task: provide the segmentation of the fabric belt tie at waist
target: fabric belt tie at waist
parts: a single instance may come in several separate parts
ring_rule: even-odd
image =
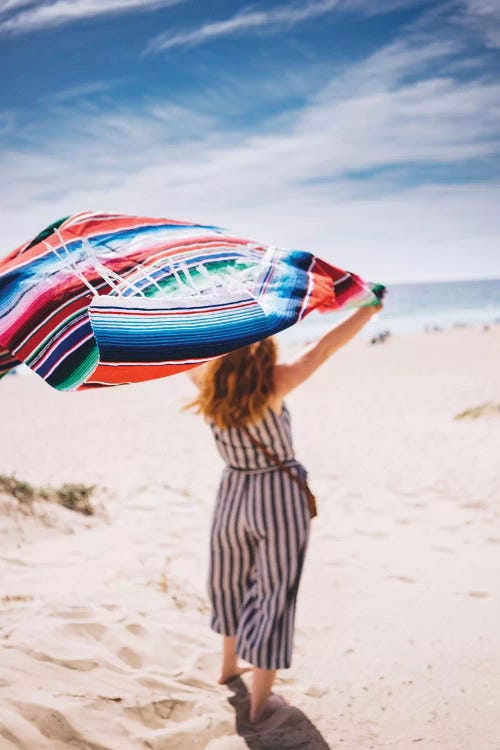
[[[248,475],[256,475],[276,471],[281,471],[285,473],[306,493],[310,516],[312,518],[316,517],[317,513],[316,499],[309,487],[307,481],[307,472],[303,466],[297,461],[280,462],[280,464],[256,469],[248,469],[226,465],[226,469]],[[297,472],[291,470],[296,468],[300,470]],[[304,476],[301,476],[302,471]]]
[[[276,465],[272,465],[264,467],[254,468],[250,468],[238,467],[227,464],[225,468],[234,471],[250,474],[258,474],[281,470],[281,467]],[[292,468],[294,467],[298,467],[305,471],[305,470],[297,460],[283,462],[284,466]]]

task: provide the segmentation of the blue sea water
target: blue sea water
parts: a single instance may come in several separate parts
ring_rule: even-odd
[[[500,323],[500,279],[496,280],[485,280],[392,284],[387,286],[387,294],[382,312],[378,314],[362,332],[365,337],[372,337],[385,330],[396,333],[424,331],[428,328],[438,327],[444,330],[455,326]],[[280,335],[280,340],[289,343],[297,343],[312,339],[320,335],[341,319],[341,315],[313,313],[299,324]]]

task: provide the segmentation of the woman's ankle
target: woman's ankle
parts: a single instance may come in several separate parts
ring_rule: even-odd
[[[250,720],[252,723],[257,721],[261,718],[268,700],[272,693],[272,689],[276,675],[276,670],[270,670],[253,667],[253,680],[250,704]]]

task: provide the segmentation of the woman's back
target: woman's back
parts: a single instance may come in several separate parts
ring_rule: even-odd
[[[191,403],[210,425],[220,454],[227,465],[219,484],[211,529],[210,550],[209,594],[212,607],[211,628],[223,636],[223,666],[220,682],[224,683],[246,671],[237,664],[237,654],[253,666],[253,682],[250,705],[250,721],[254,721],[262,716],[278,669],[289,667],[291,663],[296,599],[309,537],[310,521],[315,509],[306,481],[307,472],[294,456],[289,413],[282,400],[309,376],[338,349],[350,340],[371,316],[371,312],[361,310],[328,333],[293,362],[280,364],[276,359],[276,349],[272,340],[267,339],[228,354],[193,371],[192,378],[199,389],[198,397]]]
[[[209,422],[215,439],[218,450],[223,460],[231,467],[243,470],[254,470],[270,468],[275,468],[276,462],[271,461],[259,447],[252,442],[248,432],[256,442],[265,446],[283,463],[291,462],[295,460],[291,430],[290,413],[284,403],[282,409],[279,414],[269,407],[265,412],[263,418],[256,423],[243,427],[220,428],[213,421]]]

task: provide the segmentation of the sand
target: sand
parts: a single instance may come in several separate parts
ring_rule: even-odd
[[[208,528],[221,464],[204,423],[179,408],[193,391],[186,376],[128,387],[77,394],[58,394],[34,377],[12,376],[1,382],[0,474],[12,474],[38,485],[77,482],[97,485],[98,514],[90,518],[47,503],[36,504],[32,516],[21,515],[12,499],[0,496],[0,750],[139,750],[193,750],[286,749],[496,750],[500,749],[500,607],[498,585],[500,570],[500,414],[493,408],[459,420],[453,416],[484,404],[500,404],[500,326],[484,331],[472,328],[439,333],[399,335],[376,347],[356,340],[289,398],[298,455],[308,467],[319,505],[299,597],[294,664],[280,674],[276,689],[292,703],[285,723],[274,731],[254,731],[247,723],[247,678],[229,688],[217,686],[219,638],[209,630],[205,587]]]

